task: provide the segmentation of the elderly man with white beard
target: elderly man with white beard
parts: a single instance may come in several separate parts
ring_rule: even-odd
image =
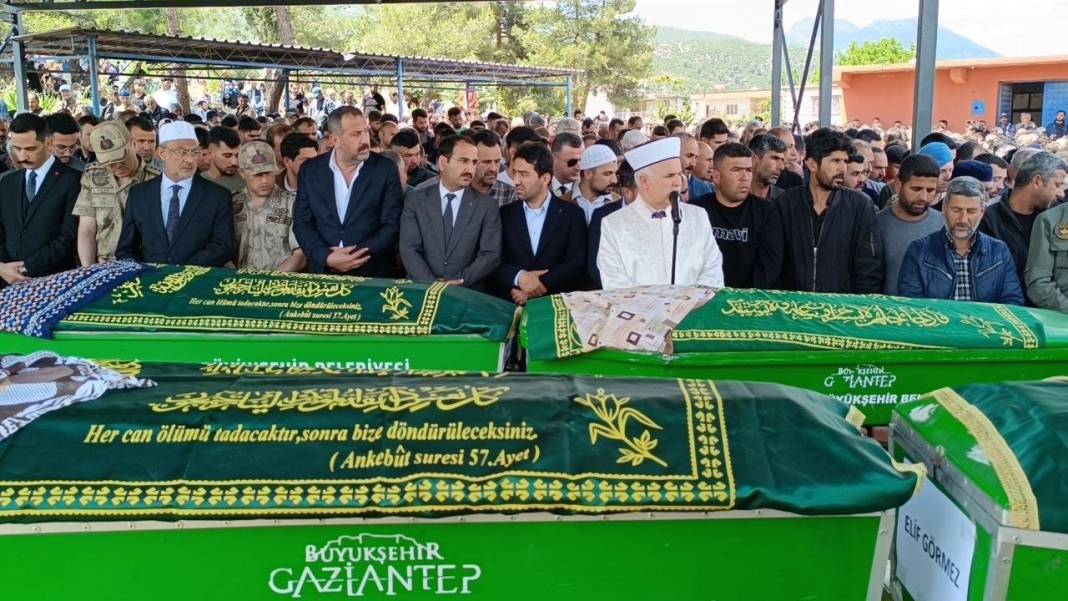
[[[685,183],[680,156],[680,139],[673,137],[655,141],[635,148],[624,155],[634,169],[638,192],[636,201],[603,219],[597,262],[604,289],[615,289],[651,285],[666,285],[723,287],[722,256],[714,238],[706,212],[701,208],[678,202],[678,209],[680,217],[677,253],[673,253],[672,195],[680,193]],[[672,283],[673,257],[675,278]]]

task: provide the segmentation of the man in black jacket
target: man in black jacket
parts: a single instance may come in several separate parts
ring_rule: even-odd
[[[1006,243],[1015,262],[1018,275],[1023,283],[1025,266],[1028,253],[1033,225],[1038,215],[1050,207],[1062,190],[1066,177],[1065,162],[1051,152],[1040,151],[1021,163],[1010,193],[986,210],[979,227],[979,231]]]
[[[520,202],[509,203],[501,208],[502,238],[501,262],[495,271],[494,278],[499,295],[523,306],[530,299],[546,295],[577,290],[583,285],[586,273],[587,234],[584,212],[577,204],[565,202],[550,192],[553,170],[553,155],[545,143],[529,142],[517,148],[510,169]]]
[[[17,170],[6,173],[0,181],[0,274],[4,284],[11,284],[33,277],[48,275],[74,267],[77,220],[71,213],[80,189],[81,173],[57,160],[52,153],[51,136],[44,118],[25,112],[11,122],[9,141],[12,159]]]
[[[226,188],[211,182],[197,174],[197,160],[200,149],[193,127],[182,120],[163,125],[160,129],[160,146],[163,157],[163,174],[130,188],[115,257],[153,263],[222,267],[233,259],[234,248],[231,194]]]
[[[848,158],[854,151],[851,141],[845,134],[821,127],[806,138],[806,165],[811,175],[808,185],[789,189],[776,199],[782,219],[785,239],[783,268],[779,286],[786,290],[846,293],[878,293],[882,291],[883,273],[882,249],[878,234],[874,204],[866,195],[842,187]]]

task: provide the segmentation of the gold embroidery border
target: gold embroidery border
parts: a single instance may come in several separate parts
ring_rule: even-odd
[[[736,502],[736,489],[733,471],[733,465],[730,452],[729,437],[723,398],[714,382],[710,380],[708,382],[712,389],[717,402],[717,409],[722,427],[722,434],[723,438],[721,446],[724,454],[730,499],[729,505],[732,509]]]
[[[580,354],[582,350],[581,342],[577,343],[575,339],[577,334],[568,309],[562,295],[554,295],[550,297],[553,314],[554,337],[557,357],[564,358]]]
[[[679,380],[678,384],[684,396],[693,472],[689,475],[660,476],[588,473],[579,475],[550,472],[511,471],[489,476],[473,477],[460,474],[423,473],[395,479],[371,478],[364,480],[179,480],[146,482],[113,480],[93,481],[49,480],[25,481],[0,481],[0,515],[33,516],[154,515],[192,516],[201,515],[278,514],[294,515],[311,514],[425,513],[435,511],[506,511],[563,510],[581,513],[658,510],[695,511],[733,510],[737,498],[722,397],[712,380]],[[204,502],[211,506],[232,496],[235,504],[238,497],[282,497],[282,502],[319,502],[328,488],[331,498],[362,496],[376,505],[368,507],[248,507],[244,509],[199,509]],[[434,484],[443,485],[448,497],[462,496],[455,504],[383,506],[372,495],[417,494],[419,486],[429,486],[432,500],[443,492]],[[486,490],[506,490],[510,486],[515,492],[511,495],[521,500],[538,495],[571,494],[574,502],[494,504],[460,503],[464,500],[482,498]],[[130,497],[179,497],[200,498],[196,509],[177,507],[107,510],[99,507],[127,503]],[[722,454],[725,480],[701,473],[700,459],[716,460],[715,450]],[[19,498],[39,499],[33,506],[87,505],[86,497],[98,507],[83,509],[20,509]],[[719,438],[700,444],[695,435],[699,420],[706,427],[718,423]],[[662,504],[625,505],[631,495],[637,500],[666,498]],[[692,503],[696,500],[707,504],[676,505],[681,500]],[[584,497],[590,504],[599,500],[603,505],[582,505]],[[355,486],[363,486],[366,492],[357,494]],[[717,497],[726,499],[719,504],[710,504]],[[271,488],[257,492],[248,487]],[[14,498],[15,508],[5,507]],[[705,411],[694,412],[694,406]],[[336,492],[344,488],[350,493]]]
[[[929,394],[936,401],[964,426],[976,440],[988,458],[1000,482],[1008,497],[1009,505],[1009,526],[1025,529],[1039,530],[1040,526],[1037,500],[1026,475],[1015,454],[987,416],[975,407],[955,391],[949,388],[942,388]]]
[[[217,316],[200,316],[174,317],[156,314],[123,313],[119,314],[103,314],[79,312],[68,316],[64,321],[69,323],[94,325],[160,327],[175,330],[231,329],[258,332],[287,333],[350,334],[430,335],[440,307],[441,298],[448,285],[443,282],[436,282],[427,288],[417,320],[413,323],[385,323],[371,322],[349,323],[334,323],[276,319]]]
[[[1010,308],[1003,305],[993,305],[996,312],[1013,326],[1020,335],[1023,342],[1023,349],[1035,349],[1039,348],[1039,342],[1038,337]]]
[[[758,341],[763,342],[788,343],[811,348],[837,350],[896,350],[941,349],[948,348],[943,346],[898,342],[879,341],[855,337],[768,330],[676,330],[672,335],[673,341],[738,342]]]

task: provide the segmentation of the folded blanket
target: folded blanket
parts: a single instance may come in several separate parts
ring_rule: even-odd
[[[53,327],[68,316],[97,299],[110,293],[114,287],[133,279],[143,272],[151,270],[149,266],[130,261],[113,261],[67,271],[14,284],[0,290],[0,330],[34,337],[51,338]]]

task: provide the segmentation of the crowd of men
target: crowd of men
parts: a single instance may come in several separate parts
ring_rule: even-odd
[[[111,259],[260,270],[398,277],[466,286],[522,304],[539,296],[569,291],[665,284],[871,294],[1034,305],[1068,311],[1068,205],[1063,202],[1067,167],[1061,157],[1012,132],[1016,146],[991,148],[988,137],[934,132],[911,153],[902,127],[811,128],[804,137],[783,128],[749,126],[738,132],[716,117],[690,128],[673,116],[658,124],[576,115],[548,124],[540,114],[526,114],[521,125],[495,113],[473,117],[454,106],[435,124],[423,108],[413,111],[407,124],[369,104],[332,106],[321,122],[301,114],[258,116],[239,95],[230,113],[168,115],[116,109],[108,120],[63,110],[46,116],[27,111],[0,125],[8,172],[0,176],[0,277],[5,285]]]

